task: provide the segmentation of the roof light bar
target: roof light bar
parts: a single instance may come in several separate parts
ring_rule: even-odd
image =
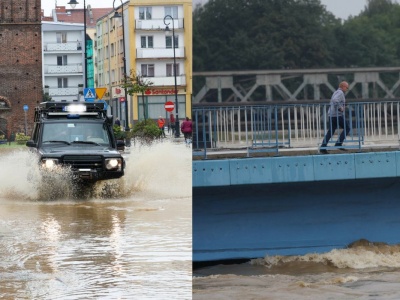
[[[77,113],[86,112],[86,106],[81,104],[71,104],[64,107],[63,106],[63,111],[69,112],[72,113]]]

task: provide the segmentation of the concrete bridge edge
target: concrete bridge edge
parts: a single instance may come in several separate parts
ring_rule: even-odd
[[[350,153],[340,154],[316,155],[281,157],[251,158],[214,160],[193,161],[192,178],[194,188],[199,187],[229,186],[234,185],[259,184],[285,183],[292,182],[307,182],[331,180],[350,180],[374,178],[397,177],[400,175],[400,151],[392,151],[390,152]]]

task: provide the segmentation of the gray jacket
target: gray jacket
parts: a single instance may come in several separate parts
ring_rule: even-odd
[[[345,105],[345,97],[344,93],[341,89],[337,89],[333,94],[330,101],[330,107],[328,111],[328,115],[331,117],[343,116],[344,115]]]

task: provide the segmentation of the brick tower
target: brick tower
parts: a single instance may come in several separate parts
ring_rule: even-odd
[[[31,133],[33,122],[34,108],[38,103],[42,102],[42,71],[41,28],[41,0],[1,0],[0,3],[0,135],[4,134],[8,137],[12,134],[25,132],[25,117],[27,126],[26,131],[29,136]],[[24,107],[28,106],[28,110],[25,112]]]

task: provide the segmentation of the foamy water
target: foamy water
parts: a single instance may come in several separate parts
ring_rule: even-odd
[[[205,268],[194,271],[193,286],[193,299],[400,299],[400,245],[387,245],[383,243],[374,243],[363,240],[346,249],[335,249],[329,252],[320,254],[312,253],[301,256],[267,256],[263,258],[255,259],[243,264],[221,265]]]
[[[127,156],[125,174],[121,179],[98,182],[94,188],[94,193],[90,198],[125,198],[137,193],[146,193],[147,197],[161,195],[169,197],[186,197],[191,196],[192,179],[191,174],[191,149],[180,144],[165,141],[146,146],[132,145],[130,152]],[[0,189],[2,193],[2,198],[17,200],[41,200],[70,199],[74,193],[74,187],[68,170],[61,170],[58,174],[57,181],[47,185],[42,183],[36,155],[24,148],[22,149],[0,155]],[[111,192],[104,195],[102,194],[106,186]]]

